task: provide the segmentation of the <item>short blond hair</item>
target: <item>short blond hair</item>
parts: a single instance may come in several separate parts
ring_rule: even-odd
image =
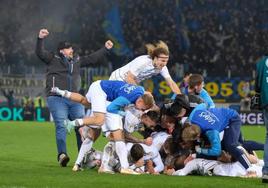
[[[183,128],[182,133],[182,140],[185,142],[197,140],[200,134],[201,134],[201,130],[199,126],[194,124],[187,126]]]
[[[145,45],[145,46],[147,50],[148,55],[153,59],[156,57],[157,57],[161,54],[165,54],[165,55],[169,56],[169,49],[166,43],[160,40],[161,41],[157,41],[159,42],[154,44],[149,43]]]
[[[148,107],[148,109],[153,107],[155,105],[155,101],[153,95],[149,92],[146,91],[142,97],[141,98],[143,101],[146,107]]]

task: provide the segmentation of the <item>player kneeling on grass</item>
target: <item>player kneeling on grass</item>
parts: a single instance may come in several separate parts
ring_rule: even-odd
[[[52,88],[52,92],[62,96],[68,98],[73,101],[82,103],[83,105],[87,106],[91,105],[92,116],[86,117],[82,119],[77,119],[73,121],[65,120],[65,125],[69,133],[76,126],[92,125],[101,127],[105,121],[105,114],[108,112],[112,114],[125,115],[125,112],[123,111],[124,107],[130,104],[134,104],[137,109],[142,111],[146,110],[150,108],[154,105],[154,101],[153,97],[149,92],[145,92],[143,87],[139,86],[132,85],[121,81],[116,81],[100,80],[92,83],[85,97],[79,94],[61,90],[58,88]],[[92,143],[97,139],[98,135],[94,129],[90,129],[88,138],[84,141],[82,145],[80,150],[82,150],[83,146],[87,147],[86,151],[92,147]],[[125,151],[125,142],[118,142],[120,146],[120,151]],[[119,130],[118,135],[119,139],[123,137],[121,132]],[[112,102],[106,107],[106,101]],[[114,136],[116,133],[114,131]],[[127,164],[124,166],[128,166]]]
[[[147,146],[143,144],[139,144],[127,143],[128,156],[128,160],[130,165],[130,168],[137,172],[142,173],[158,174],[164,170],[164,165],[161,159],[160,155],[158,151],[155,147],[151,146]],[[106,168],[109,168],[113,170],[113,171],[117,171],[117,169],[120,169],[120,164],[118,160],[118,158],[113,149],[113,147],[106,147],[106,151],[105,149],[104,152],[108,152],[110,153],[106,156],[110,156],[109,157],[104,165],[106,165]]]
[[[143,113],[139,110],[135,109],[133,105],[129,105],[126,109],[126,114],[124,118],[123,135],[124,133],[123,138],[126,142],[137,143],[143,143],[149,146],[152,145],[152,139],[153,138],[149,137],[145,139],[138,138],[132,135],[134,131],[139,129],[139,125],[141,122],[145,124],[147,125],[145,126],[154,126],[156,123],[157,116],[156,118],[154,114],[158,112],[150,111]],[[122,150],[117,149],[116,143],[117,144],[116,140],[118,140],[118,136],[116,139],[113,129],[115,126],[115,122],[112,122],[112,126],[104,126],[107,128],[102,127],[103,131],[109,138],[109,142],[105,145],[104,150],[101,167],[100,166],[99,172],[102,173],[114,173],[113,169],[109,168],[107,164],[109,160],[111,154],[110,153],[111,150],[115,150],[120,162],[122,167],[124,168],[124,163],[126,163],[127,162],[122,163],[121,161],[127,160],[127,156],[123,159],[120,158],[119,152],[122,152]],[[122,129],[122,125],[120,129],[121,131]]]
[[[81,164],[81,167],[84,169],[88,168],[91,169],[97,167],[99,167],[101,164],[102,152],[100,151],[94,150],[96,149],[91,148],[84,156],[83,160]]]

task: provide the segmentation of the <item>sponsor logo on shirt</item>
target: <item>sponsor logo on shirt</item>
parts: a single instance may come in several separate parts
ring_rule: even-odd
[[[129,94],[134,90],[138,87],[137,86],[126,84],[124,85],[120,88],[120,90],[123,89],[125,93],[126,92],[128,94]]]
[[[215,121],[219,121],[217,117],[215,115],[208,111],[204,111],[206,112],[201,112],[199,115],[199,117],[204,118],[204,120],[205,120],[212,125],[215,123],[217,122]]]

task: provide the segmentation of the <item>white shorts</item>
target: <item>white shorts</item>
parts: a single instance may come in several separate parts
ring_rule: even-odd
[[[101,81],[99,80],[94,82],[90,85],[90,86],[88,91],[86,95],[86,97],[89,103],[91,103],[91,109],[93,112],[97,112],[106,113],[106,101],[107,97],[106,93],[102,90],[100,83]]]
[[[105,122],[102,127],[102,131],[107,137],[110,133],[110,132],[118,130],[123,130],[122,116],[121,116],[117,114],[110,113],[106,113],[105,120]]]
[[[91,125],[89,127],[100,129],[101,128],[103,133],[106,134],[107,137],[111,131],[122,130],[123,130],[122,116],[121,116],[118,114],[111,113],[107,112],[105,115],[105,121],[103,125],[100,127],[101,126]],[[111,102],[105,100],[105,109]],[[93,113],[92,110],[90,116],[93,116]]]

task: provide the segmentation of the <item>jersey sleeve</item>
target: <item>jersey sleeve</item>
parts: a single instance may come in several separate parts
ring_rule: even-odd
[[[157,149],[155,147],[153,150],[153,153],[155,153],[154,158],[153,156],[152,160],[155,166],[154,169],[155,172],[162,172],[164,169],[164,165],[160,155]]]
[[[205,133],[208,138],[209,142],[210,142],[211,146],[210,148],[201,148],[201,154],[207,155],[210,156],[219,156],[221,153],[221,142],[219,134],[220,133],[216,130],[210,130]]]
[[[164,66],[161,71],[160,73],[165,79],[170,78],[171,78],[170,74],[167,67],[165,66]]]
[[[185,165],[185,167],[179,170],[175,171],[172,175],[181,176],[185,176],[193,172],[194,170],[195,172],[198,168],[198,163],[197,165],[198,160],[194,159],[190,161]]]
[[[202,89],[200,95],[200,96],[207,104],[209,109],[210,108],[215,108],[215,105],[212,99],[208,93],[205,89]]]
[[[121,109],[131,103],[130,102],[127,98],[126,98],[121,96],[117,98],[110,103],[107,107],[107,112],[118,114],[124,116],[125,114],[125,112]]]

